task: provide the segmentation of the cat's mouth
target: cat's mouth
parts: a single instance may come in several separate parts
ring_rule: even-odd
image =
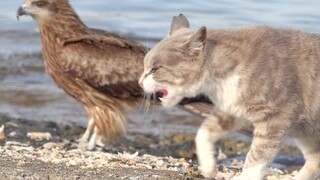
[[[170,90],[170,94],[169,95],[169,90],[167,89],[159,89],[161,88],[155,90],[155,91],[157,98],[161,101],[162,105],[166,106],[167,107],[171,107],[177,104],[182,98],[179,97],[181,96],[176,95],[175,92],[176,91]]]
[[[168,95],[168,91],[165,89],[157,89],[155,92],[158,98],[160,98],[160,100]]]

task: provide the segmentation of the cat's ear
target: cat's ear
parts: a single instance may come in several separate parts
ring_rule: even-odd
[[[190,25],[186,17],[182,14],[178,15],[180,16],[174,16],[172,20],[171,26],[169,34],[170,36],[172,35],[179,30],[183,28],[189,28],[190,26]]]
[[[191,36],[188,45],[189,45],[189,49],[191,53],[197,53],[203,50],[204,47],[206,42],[207,34],[207,30],[205,26],[202,26],[197,32]]]

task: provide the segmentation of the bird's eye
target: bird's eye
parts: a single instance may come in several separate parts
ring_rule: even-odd
[[[43,7],[47,5],[49,3],[46,1],[37,1],[36,4],[38,7]]]

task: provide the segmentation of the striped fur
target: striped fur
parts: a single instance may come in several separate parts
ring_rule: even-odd
[[[305,180],[316,179],[320,174],[320,106],[320,35],[287,29],[277,29],[265,26],[252,26],[238,29],[218,30],[207,30],[204,26],[197,31],[190,30],[186,16],[180,15],[173,18],[171,29],[170,33],[147,54],[144,61],[144,72],[140,79],[145,91],[150,92],[159,91],[166,92],[166,96],[162,98],[164,105],[172,106],[183,97],[192,97],[202,94],[207,96],[216,106],[212,113],[201,126],[196,137],[197,153],[200,165],[200,169],[205,177],[214,177],[216,173],[216,162],[214,158],[214,143],[222,137],[243,127],[249,125],[254,125],[253,140],[250,150],[247,155],[242,174],[234,179],[256,180],[263,179],[266,169],[276,155],[283,141],[289,137],[296,141],[306,160],[306,163],[294,179]]]

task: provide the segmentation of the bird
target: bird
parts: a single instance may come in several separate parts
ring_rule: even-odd
[[[119,135],[125,134],[125,126],[126,122],[124,110],[129,108],[141,97],[142,91],[137,82],[140,75],[143,70],[143,59],[148,49],[144,46],[134,41],[122,37],[114,33],[102,30],[87,27],[73,9],[68,0],[26,0],[22,6],[17,10],[17,18],[23,15],[29,15],[36,21],[41,37],[42,53],[45,63],[45,70],[51,77],[54,83],[60,88],[83,105],[89,119],[87,128],[84,134],[80,140],[89,142],[88,149],[93,149],[96,144],[101,144],[106,138],[114,138]]]
[[[139,78],[143,71],[143,58],[150,49],[143,45],[132,40],[122,37],[115,33],[99,29],[91,28],[85,25],[72,7],[68,0],[25,0],[24,4],[17,10],[17,18],[24,15],[29,15],[36,21],[41,37],[42,53],[45,64],[45,69],[55,84],[76,100],[83,105],[88,117],[88,124],[85,132],[79,140],[88,143],[88,149],[94,149],[96,145],[103,146],[106,139],[112,139],[122,135],[126,134],[125,127],[126,123],[125,110],[129,109],[143,97],[143,91],[138,83]],[[183,100],[179,106],[182,109],[197,115],[204,117],[208,116],[213,106],[213,104],[203,97]]]

